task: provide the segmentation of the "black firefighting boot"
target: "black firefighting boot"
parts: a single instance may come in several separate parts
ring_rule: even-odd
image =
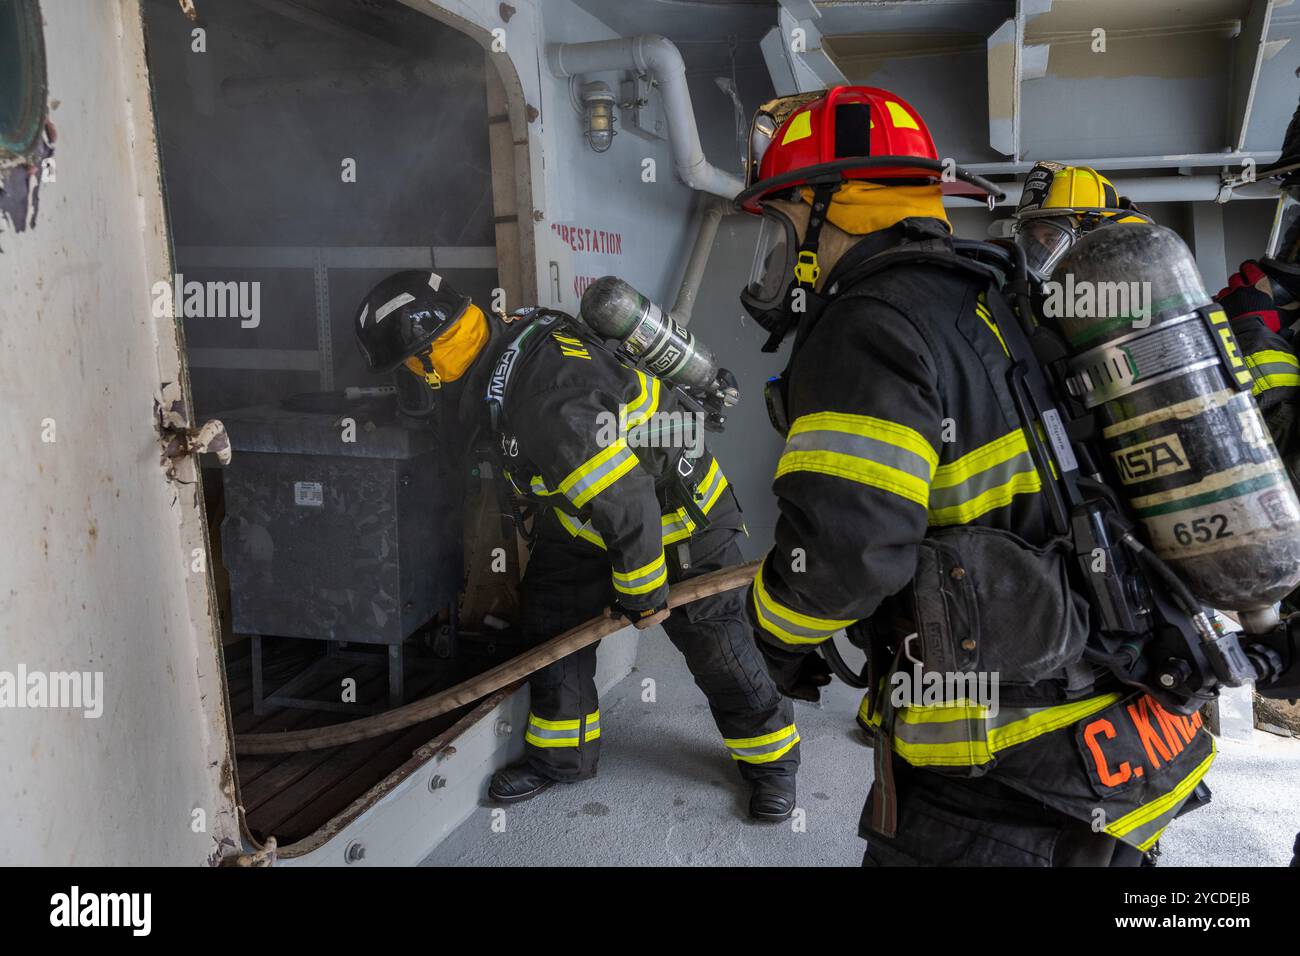
[[[489,798],[495,802],[504,803],[518,802],[529,799],[552,786],[557,781],[538,772],[525,760],[501,769],[492,776],[488,791]]]
[[[794,809],[796,796],[793,777],[787,782],[779,782],[775,779],[761,779],[753,782],[749,807],[749,815],[756,820],[766,822],[777,822],[787,819]]]

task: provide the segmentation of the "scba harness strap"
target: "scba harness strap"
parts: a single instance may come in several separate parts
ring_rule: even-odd
[[[534,348],[541,339],[535,335],[537,330],[551,326],[560,320],[569,318],[566,314],[536,307],[527,307],[512,313],[511,324],[523,323],[523,327],[501,354],[490,376],[485,398],[488,404],[493,432],[499,432],[504,424],[504,399],[514,372],[524,356],[533,350],[525,346],[532,342]]]
[[[775,429],[785,438],[790,426],[788,414],[788,384],[790,371],[802,347],[828,307],[836,300],[851,295],[857,285],[868,278],[899,265],[931,264],[962,272],[977,278],[987,285],[996,285],[998,276],[993,268],[959,254],[943,239],[908,240],[874,255],[847,270],[824,295],[813,292],[810,283],[805,292],[804,311],[796,327],[790,357],[784,370],[766,383],[764,393],[770,421]],[[775,332],[767,344],[779,343],[789,331],[788,326]],[[813,263],[815,272],[819,272],[814,254]],[[810,219],[809,234],[813,236],[813,227]],[[799,254],[809,243],[806,239]],[[796,287],[792,284],[791,295]]]

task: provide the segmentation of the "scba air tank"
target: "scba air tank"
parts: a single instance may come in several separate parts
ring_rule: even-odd
[[[652,374],[672,385],[711,391],[717,383],[719,368],[711,351],[653,302],[642,295],[628,283],[616,277],[606,275],[592,283],[583,294],[580,309],[582,319],[602,337],[618,340],[628,355]]]
[[[1098,415],[1099,434],[1116,486],[1146,530],[1153,550],[1171,566],[1200,600],[1215,608],[1247,611],[1269,606],[1300,585],[1300,504],[1251,394],[1252,380],[1223,310],[1209,297],[1188,248],[1172,230],[1151,224],[1113,224],[1084,236],[1058,265],[1045,289],[1044,316],[1064,334],[1070,349],[1067,383],[1070,392]]]

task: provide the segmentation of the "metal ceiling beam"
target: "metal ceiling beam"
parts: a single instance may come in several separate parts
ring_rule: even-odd
[[[1233,41],[1229,123],[1229,144],[1238,151],[1245,148],[1250,120],[1266,50],[1268,32],[1272,10],[1272,0],[1252,0],[1248,13],[1242,24],[1241,34]]]
[[[779,96],[815,90],[847,82],[839,69],[821,45],[822,34],[811,19],[798,19],[784,3],[778,14],[778,24],[759,43],[775,89]],[[796,9],[802,5],[795,3]]]
[[[1188,168],[1205,168],[1227,166],[1241,166],[1248,158],[1260,165],[1275,161],[1281,153],[1274,151],[1237,151],[1220,153],[1180,154],[1149,156],[1075,158],[1064,158],[1055,160],[1069,165],[1087,165],[1100,171],[1113,170]],[[1020,174],[1032,168],[1033,163],[1028,161],[986,163],[962,163],[963,167],[979,175]]]
[[[1006,20],[987,40],[987,68],[989,144],[994,150],[1015,160],[1019,159],[1021,111],[1020,106],[1021,59],[1023,47],[1023,20],[1017,17]]]

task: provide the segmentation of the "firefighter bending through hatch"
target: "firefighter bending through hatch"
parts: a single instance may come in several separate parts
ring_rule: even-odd
[[[643,629],[661,623],[703,690],[730,755],[751,787],[749,814],[759,820],[783,820],[793,810],[800,741],[789,700],[781,695],[765,667],[745,618],[743,592],[733,591],[695,602],[670,615],[666,603],[669,583],[743,562],[737,540],[743,529],[740,508],[716,458],[678,427],[676,441],[628,441],[630,435],[688,415],[678,397],[658,379],[620,362],[580,321],[562,313],[530,307],[506,319],[487,315],[435,273],[401,271],[371,290],[354,319],[356,335],[371,372],[397,371],[399,392],[413,388],[453,412],[466,432],[488,428],[514,492],[537,506],[531,555],[521,586],[521,626],[526,642],[537,644],[607,611]],[[601,737],[594,644],[532,675],[525,759],[494,774],[488,796],[503,803],[528,799],[557,782],[572,783],[595,775]]]
[[[997,188],[959,168],[948,178],[920,114],[898,96],[876,88],[838,87],[767,103],[753,121],[748,187],[736,201],[745,212],[763,216],[754,271],[741,303],[771,335],[765,349],[794,332],[790,364],[768,393],[775,425],[787,436],[773,485],[781,506],[774,543],[749,593],[749,610],[774,676],[783,688],[804,682],[807,654],[842,628],[860,629],[857,642],[869,647],[869,686],[878,690],[864,714],[874,731],[875,779],[859,824],[867,845],[864,864],[1137,865],[1172,817],[1208,798],[1201,779],[1213,754],[1207,731],[1193,727],[1169,762],[1119,782],[1113,768],[1142,766],[1143,739],[1122,710],[1136,697],[1081,659],[1088,632],[1059,558],[1037,550],[1050,536],[1042,484],[1006,382],[1011,363],[1004,335],[1015,323],[992,272],[954,251],[942,202],[943,191],[985,198]],[[1001,682],[992,696],[955,693],[934,704],[914,685],[922,664],[928,676],[997,675]],[[917,634],[921,614],[937,625]]]

